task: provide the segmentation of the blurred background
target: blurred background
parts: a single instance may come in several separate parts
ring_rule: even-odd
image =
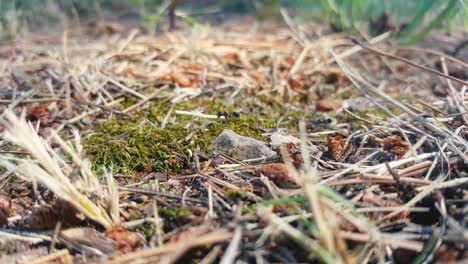
[[[311,20],[322,21],[330,26],[331,31],[358,31],[372,36],[393,28],[397,32],[397,36],[402,44],[412,44],[421,40],[430,32],[435,29],[449,31],[455,28],[468,28],[468,0],[393,0],[389,1],[381,0],[0,0],[0,40],[15,38],[29,32],[46,30],[79,24],[93,20],[100,20],[137,23],[148,32],[153,33],[175,28],[179,25],[189,25],[193,26],[200,23],[211,23],[246,15],[254,17],[259,20],[282,19],[280,10],[283,8],[294,14],[295,19],[306,21]]]

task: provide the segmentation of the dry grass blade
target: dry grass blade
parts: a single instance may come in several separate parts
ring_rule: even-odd
[[[97,222],[107,229],[111,228],[116,214],[115,209],[111,209],[113,218],[109,214],[108,208],[105,207],[109,202],[105,195],[109,192],[100,186],[97,178],[91,171],[88,163],[79,157],[81,148],[78,141],[80,139],[75,136],[77,152],[55,135],[55,138],[60,144],[65,152],[70,155],[80,171],[80,177],[76,182],[72,182],[70,175],[73,169],[54,151],[46,141],[39,137],[31,124],[26,123],[23,117],[19,118],[11,111],[5,112],[5,118],[2,122],[6,129],[3,134],[3,138],[19,146],[29,154],[34,159],[20,158],[16,158],[12,156],[4,156],[0,157],[0,164],[9,170],[28,180],[40,182],[46,186],[62,199],[68,202],[87,217]],[[99,198],[98,203],[92,201],[89,197],[86,192],[96,193]],[[114,193],[112,198],[116,198]]]
[[[54,263],[71,264],[73,263],[73,259],[71,255],[69,254],[68,250],[64,249],[39,258],[34,260],[28,260],[27,263],[34,264],[41,264]]]
[[[152,263],[144,260],[152,257],[159,256],[177,251],[181,246],[177,243],[173,243],[169,244],[166,244],[160,247],[138,251],[133,253],[122,256],[108,262],[109,264],[128,263]],[[198,237],[189,242],[186,246],[187,249],[198,247],[211,245],[217,243],[225,242],[229,240],[233,237],[231,233],[222,230],[218,230]]]
[[[327,250],[321,246],[318,242],[310,238],[309,237],[293,227],[283,220],[265,208],[261,208],[258,212],[259,216],[264,219],[278,229],[285,233],[299,244],[303,248],[311,254],[316,254],[326,263],[337,263],[335,258],[327,252]]]
[[[432,120],[425,119],[401,103],[395,100],[365,80],[360,75],[353,71],[349,65],[345,64],[345,62],[338,58],[334,52],[330,50],[333,56],[335,56],[337,62],[344,72],[361,92],[373,103],[394,118],[400,125],[409,127],[416,132],[421,134],[436,142],[438,142],[437,136],[441,137],[449,143],[449,147],[463,159],[468,163],[468,161],[463,154],[464,152],[468,151],[468,141],[454,132]],[[397,107],[406,113],[417,123],[430,131],[426,132],[414,125],[406,123],[392,113],[389,109],[377,102],[371,95],[376,96]],[[428,134],[432,132],[434,135]]]
[[[431,69],[413,62],[404,58],[391,54],[381,51],[374,49],[363,44],[358,41],[353,41],[354,43],[371,52],[378,55],[383,56],[402,61],[412,66],[426,71],[451,80],[466,86],[468,86],[468,82],[459,79],[441,72]]]

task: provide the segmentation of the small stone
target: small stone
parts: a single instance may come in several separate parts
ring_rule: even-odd
[[[212,144],[211,146],[213,150],[218,152],[229,156],[239,160],[243,160],[259,158],[271,158],[276,157],[276,153],[267,146],[264,142],[251,138],[242,136],[237,134],[231,130],[224,130]]]
[[[271,143],[270,144],[273,149],[279,148],[278,147],[282,144],[287,143],[291,143],[300,144],[300,139],[290,135],[286,135],[281,133],[276,132],[271,135],[270,138]]]

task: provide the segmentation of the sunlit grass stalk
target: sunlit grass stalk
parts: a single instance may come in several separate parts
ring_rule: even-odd
[[[305,126],[303,122],[300,123],[301,145],[301,151],[304,162],[304,172],[301,173],[302,177],[303,187],[305,195],[309,201],[309,205],[315,222],[317,226],[317,232],[314,232],[328,252],[338,259],[341,257],[337,254],[334,240],[332,223],[325,218],[326,213],[321,200],[323,198],[318,191],[318,183],[320,178],[316,166],[311,164],[307,147],[305,130]]]
[[[0,122],[5,126],[5,131],[1,136],[6,140],[20,147],[30,155],[32,159],[26,158],[17,158],[10,155],[4,156],[0,156],[0,165],[15,173],[19,176],[31,181],[36,181],[44,185],[52,191],[58,197],[68,202],[77,210],[82,213],[88,218],[98,223],[108,230],[118,221],[118,198],[116,195],[116,187],[111,176],[106,175],[108,183],[109,189],[104,188],[99,182],[96,176],[90,169],[87,162],[81,159],[79,155],[81,151],[78,133],[74,131],[75,137],[75,147],[78,151],[69,146],[57,135],[52,136],[58,143],[66,154],[70,155],[75,166],[70,167],[51,147],[47,142],[39,136],[30,123],[25,122],[24,116],[18,118],[12,111],[8,110],[5,113],[5,119]],[[72,182],[71,176],[72,172],[72,167],[78,167],[79,171],[77,179]],[[96,189],[94,196],[97,197],[93,202],[87,194]]]
[[[303,196],[280,198],[267,202],[263,206],[283,203],[290,204],[307,202],[310,210],[310,216],[313,221],[313,225],[309,229],[310,235],[302,233],[298,230],[279,222],[280,219],[275,216],[271,213],[267,213],[270,223],[273,222],[286,234],[300,244],[309,243],[312,236],[318,239],[313,241],[314,245],[312,252],[318,256],[323,262],[343,263],[347,262],[352,255],[347,252],[343,252],[343,248],[338,248],[338,244],[342,243],[342,239],[338,234],[341,222],[345,221],[351,224],[362,232],[367,233],[372,237],[377,237],[379,233],[375,226],[356,210],[352,203],[333,190],[323,185],[320,181],[320,176],[315,163],[311,163],[307,146],[305,132],[304,124],[300,124],[301,136],[301,151],[303,155],[304,164],[302,169],[295,169],[292,162],[285,149],[282,150],[283,158],[288,169],[290,176],[300,182],[303,188]],[[265,213],[260,206],[259,211]],[[307,221],[304,217],[302,220]]]

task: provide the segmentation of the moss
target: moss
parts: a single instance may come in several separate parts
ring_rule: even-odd
[[[226,191],[226,197],[227,201],[231,202],[235,202],[239,200],[244,196],[245,192],[246,191],[241,191],[230,189]]]
[[[137,98],[133,97],[129,97],[127,98],[121,102],[121,104],[124,109],[138,102],[139,100]]]
[[[0,242],[0,257],[3,256],[5,256],[13,253],[17,250],[17,246],[14,241],[2,241],[4,242]]]
[[[188,208],[184,207],[175,207],[171,208],[163,207],[158,207],[159,216],[164,219],[163,227],[165,232],[169,232],[189,222],[190,221],[189,217],[193,214]],[[154,234],[156,230],[154,223],[149,223],[150,222],[138,226],[134,231],[141,233],[144,237],[148,242]],[[140,216],[139,215],[140,219],[144,216]]]
[[[8,182],[12,183],[18,180],[18,177],[15,175],[10,175],[8,178]]]
[[[308,113],[298,110],[290,112],[284,117],[285,102],[278,96],[270,95],[257,97],[242,96],[242,99],[235,100],[227,99],[198,98],[185,101],[173,106],[168,100],[152,104],[144,111],[132,113],[132,119],[114,118],[95,127],[93,132],[88,135],[84,145],[86,151],[92,162],[94,169],[98,170],[103,167],[113,167],[115,173],[130,173],[134,171],[143,171],[150,167],[152,171],[178,173],[185,169],[191,168],[193,150],[198,149],[209,156],[211,144],[224,129],[230,129],[241,135],[262,140],[262,134],[274,128],[280,117],[283,117],[279,126],[290,129],[297,129],[298,120],[317,120],[324,119],[323,115]],[[181,110],[201,110],[205,113],[214,114],[221,112],[241,112],[240,117],[229,116],[225,119],[202,119],[191,116],[171,114],[170,119],[164,129],[160,127],[171,108]],[[367,124],[344,111],[333,115],[339,123],[347,123],[356,128]],[[355,112],[356,116],[360,116],[364,119],[373,119],[367,115],[372,115],[387,119],[389,116],[378,108],[372,107],[361,112]],[[331,129],[325,126],[316,128],[318,131]],[[398,109],[391,109],[393,113],[397,115],[401,113]]]
[[[173,208],[160,208],[160,212],[159,212],[161,216],[169,218],[184,219],[188,218],[192,213],[191,212],[188,208],[184,207],[175,208],[177,207]]]
[[[159,209],[159,213],[160,217],[164,219],[164,227],[163,227],[165,232],[170,232],[168,231],[173,230],[182,226],[190,222],[190,217],[192,214],[191,212],[188,208],[184,207],[173,207],[169,208],[165,207],[160,207]]]
[[[154,224],[152,223],[144,223],[143,225],[139,225],[134,231],[139,233],[143,235],[146,241],[152,240],[151,239],[154,234],[156,230],[156,228]]]
[[[205,113],[231,112],[241,109],[247,109],[238,117],[229,116],[225,119],[214,119],[210,120],[172,114],[171,118],[176,118],[176,122],[167,124],[164,129],[160,126],[172,105],[168,102],[160,102],[151,106],[147,111],[135,113],[131,120],[114,118],[95,127],[93,132],[88,135],[84,145],[86,151],[92,162],[95,169],[113,166],[116,173],[129,173],[133,171],[142,171],[146,167],[150,165],[153,171],[172,171],[177,172],[190,166],[191,158],[190,154],[197,148],[206,153],[209,152],[209,146],[224,129],[230,129],[241,135],[255,138],[261,140],[265,129],[273,128],[280,113],[271,113],[267,107],[258,106],[255,101],[246,101],[239,103],[228,103],[220,99],[213,100],[199,99],[175,105],[173,109],[190,110],[197,109],[197,106],[202,106]]]

